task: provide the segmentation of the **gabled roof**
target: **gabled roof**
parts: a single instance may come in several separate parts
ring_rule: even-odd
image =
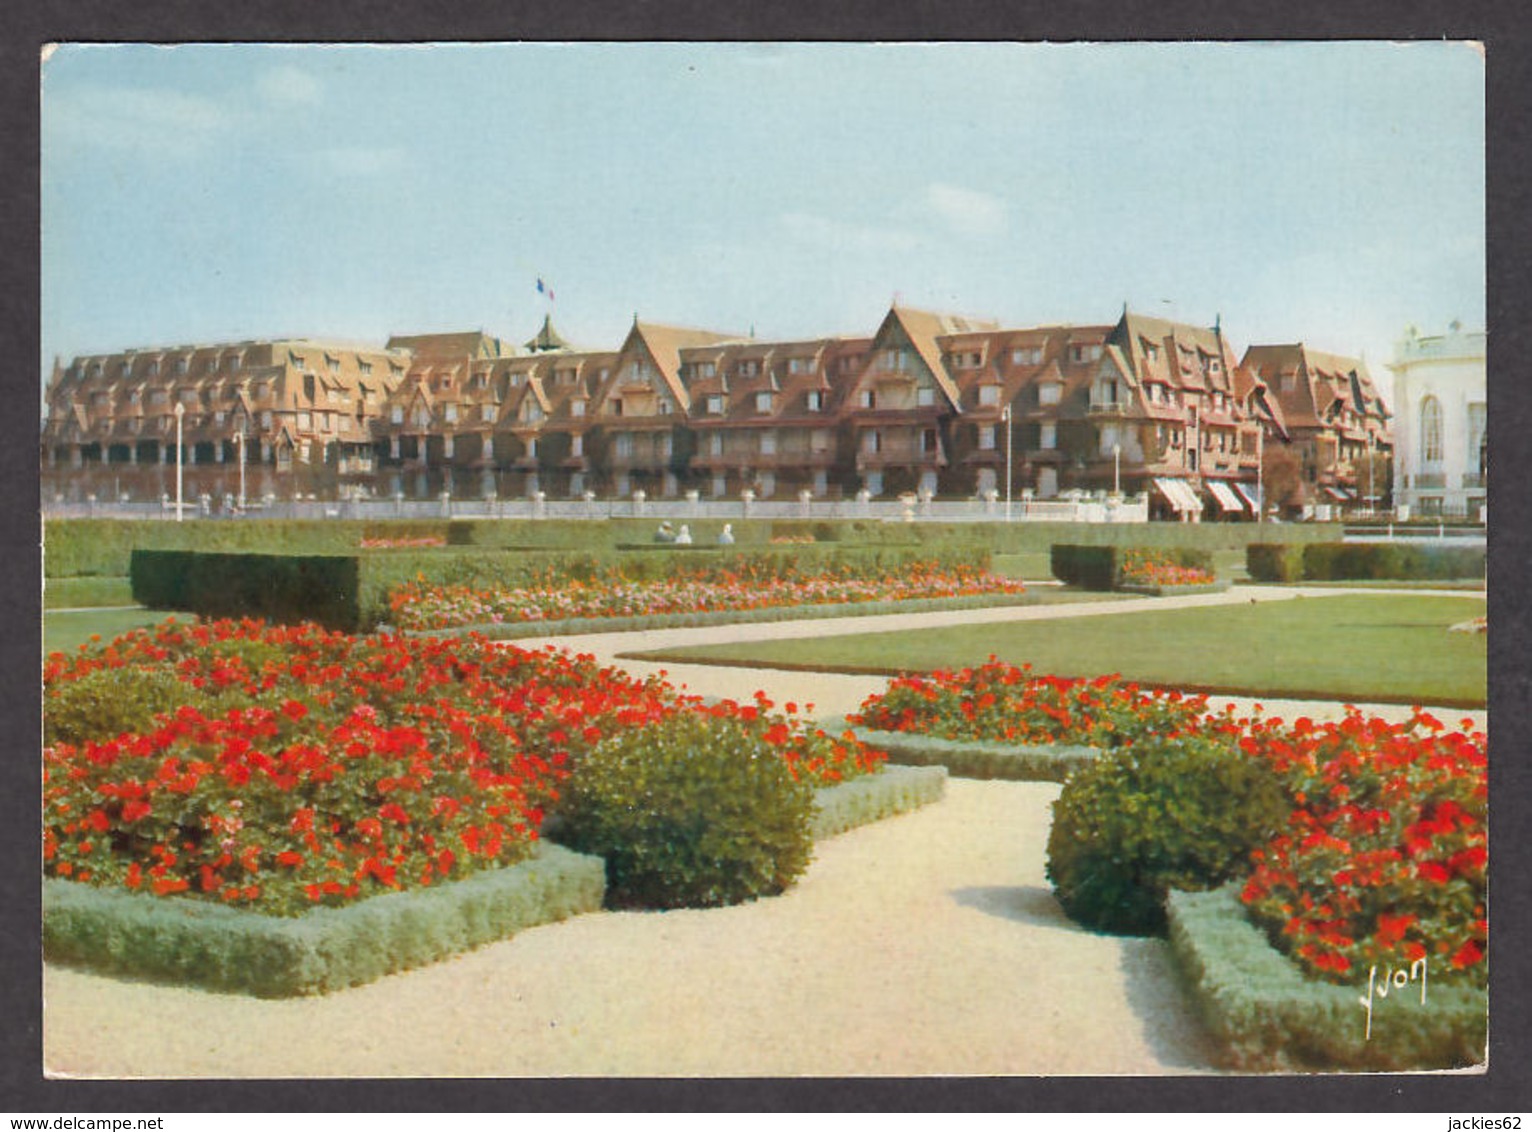
[[[686,389],[680,378],[680,350],[688,348],[714,345],[741,340],[742,336],[698,329],[643,322],[636,319],[620,352],[625,353],[636,344],[641,345],[655,365],[677,404],[684,411],[689,408],[690,400]]]
[[[953,407],[960,409],[960,392],[942,362],[942,351],[938,339],[946,335],[999,330],[999,323],[962,316],[919,310],[896,305],[891,308],[874,340],[880,339],[891,324],[897,324]]]

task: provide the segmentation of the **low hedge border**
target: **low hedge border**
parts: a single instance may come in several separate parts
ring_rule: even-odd
[[[125,576],[82,576],[46,579],[43,592],[43,609],[55,609],[131,606],[135,604],[129,578]]]
[[[1096,747],[1054,744],[1025,745],[975,740],[956,740],[924,734],[852,728],[858,739],[872,747],[887,752],[890,762],[906,766],[941,766],[956,777],[1026,781],[1064,782],[1068,776],[1098,756],[1100,750]]]
[[[885,766],[878,772],[818,790],[815,797],[816,810],[810,831],[816,841],[831,837],[856,827],[912,810],[939,800],[944,796],[947,778],[947,769],[937,766]]]
[[[51,878],[43,881],[43,948],[48,960],[77,964],[111,973],[271,998],[327,993],[433,962],[511,936],[522,930],[602,908],[606,874],[602,860],[543,842],[530,859],[435,887],[385,894],[342,908],[317,908],[297,918],[276,917],[194,900],[156,897]]]
[[[1170,892],[1166,905],[1172,951],[1206,1026],[1223,1045],[1229,1067],[1240,1071],[1339,1070],[1401,1071],[1458,1068],[1480,1064],[1486,1055],[1487,995],[1462,988],[1436,988],[1426,979],[1426,1001],[1421,1003],[1418,981],[1372,999],[1371,1037],[1367,1037],[1366,972],[1353,987],[1308,980],[1248,918],[1239,898],[1238,883],[1205,892]]]
[[[1207,594],[1226,592],[1230,587],[1230,581],[1216,581],[1209,583],[1174,585],[1145,585],[1124,583],[1115,587],[1118,592],[1149,596],[1165,596]]]
[[[492,640],[697,627],[716,625],[971,609],[1031,604],[1032,596],[1025,594],[998,594],[929,599],[801,605],[754,609],[704,611],[635,617],[566,618],[510,623],[490,623],[446,628],[403,631],[406,636],[445,637],[475,633]]]

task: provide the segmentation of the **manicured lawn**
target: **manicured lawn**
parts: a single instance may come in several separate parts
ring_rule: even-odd
[[[673,649],[643,655],[666,660],[880,672],[921,671],[981,664],[991,655],[1058,676],[1091,676],[1115,672],[1147,684],[1258,696],[1482,707],[1486,703],[1486,637],[1446,632],[1448,626],[1486,613],[1482,598],[1380,594],[1352,595],[1027,622],[1000,622],[982,628],[964,627]]]
[[[54,651],[71,651],[89,642],[92,635],[99,635],[103,641],[108,641],[132,629],[157,624],[170,617],[191,617],[189,614],[176,614],[139,608],[80,612],[46,612],[43,618],[43,648],[45,654]]]
[[[82,576],[46,579],[44,591],[44,608],[51,609],[134,605],[129,577],[123,576]]]

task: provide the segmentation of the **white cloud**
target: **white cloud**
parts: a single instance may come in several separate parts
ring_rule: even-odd
[[[207,139],[225,129],[232,119],[215,101],[172,90],[98,87],[83,87],[67,94],[50,98],[44,93],[45,138],[51,135],[63,141],[160,154],[188,154],[198,149]]]
[[[940,220],[956,233],[968,236],[990,236],[1003,232],[1007,225],[1006,206],[1000,198],[983,192],[946,184],[934,183],[926,189],[926,202]]]
[[[917,235],[905,230],[831,219],[814,214],[793,212],[784,214],[780,220],[790,236],[800,241],[820,248],[861,251],[866,250],[909,250],[919,243]]]
[[[292,105],[303,105],[318,104],[323,87],[311,74],[299,68],[289,65],[275,68],[263,73],[257,81],[257,91],[270,102]]]
[[[336,147],[319,151],[315,154],[321,171],[327,176],[337,177],[342,176],[363,177],[395,172],[405,165],[406,151],[399,147]]]

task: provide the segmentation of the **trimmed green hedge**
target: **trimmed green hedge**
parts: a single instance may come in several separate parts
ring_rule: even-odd
[[[924,734],[855,728],[855,733],[861,741],[888,754],[890,762],[908,766],[943,766],[954,776],[977,779],[1063,782],[1074,772],[1095,759],[1100,753],[1096,747],[1054,744],[1023,745],[966,740],[954,740]]]
[[[298,520],[246,519],[223,521],[202,520],[180,523],[151,520],[71,519],[46,521],[44,529],[44,573],[49,578],[98,575],[128,576],[133,550],[263,551],[279,546],[284,552],[299,554],[342,553],[358,549],[363,538],[447,538],[446,520]]]
[[[811,834],[817,840],[824,839],[864,824],[909,811],[939,800],[944,796],[948,771],[940,767],[909,767],[885,766],[879,772],[818,790],[815,796],[816,811],[811,823]]]
[[[1312,544],[1304,548],[1303,561],[1304,579],[1318,581],[1335,580],[1395,579],[1400,580],[1481,578],[1486,576],[1486,554],[1484,548],[1419,546],[1406,543],[1342,543],[1328,542]]]
[[[894,573],[917,561],[986,569],[989,553],[981,547],[805,547],[728,550],[699,558],[665,552],[576,551],[438,548],[355,551],[349,554],[312,555],[135,550],[129,568],[135,600],[152,609],[174,609],[210,616],[258,616],[280,622],[312,620],[336,629],[364,632],[390,620],[389,594],[399,586],[423,577],[429,584],[511,589],[551,575],[565,579],[590,579],[612,569],[633,580],[651,580],[701,569],[745,568],[771,576],[789,577],[843,569],[864,573]]]
[[[1487,995],[1461,987],[1438,987],[1427,980],[1426,1001],[1421,1003],[1418,980],[1383,997],[1373,994],[1370,1038],[1365,1007],[1368,973],[1362,971],[1353,987],[1308,980],[1248,919],[1239,898],[1238,883],[1205,892],[1170,892],[1166,904],[1172,950],[1205,1024],[1224,1047],[1229,1067],[1240,1071],[1339,1070],[1399,1071],[1457,1068],[1480,1064],[1486,1057]]]
[[[1246,550],[1247,571],[1253,580],[1267,582],[1362,580],[1448,580],[1486,577],[1486,556],[1484,548],[1417,545],[1403,541],[1363,543],[1319,542],[1301,546],[1251,543]]]
[[[101,889],[70,881],[46,879],[43,888],[43,950],[49,960],[83,965],[113,973],[266,997],[284,997],[330,992],[440,960],[463,951],[509,937],[522,930],[601,908],[605,883],[604,862],[544,842],[532,859],[435,887],[381,895],[347,907],[317,908],[297,918],[274,917],[204,902]]]
[[[57,519],[45,522],[45,573],[49,578],[85,575],[127,576],[131,552],[136,549],[254,551],[276,547],[299,554],[343,553],[358,548],[363,538],[444,537],[450,545],[477,548],[530,548],[601,551],[622,543],[649,543],[659,520],[650,518],[554,519],[287,520],[244,518],[237,520],[175,523],[155,520]],[[1055,522],[902,523],[873,520],[780,520],[730,519],[737,546],[768,546],[772,538],[814,538],[817,542],[847,545],[981,546],[995,553],[1044,552],[1054,543],[1239,550],[1257,538],[1268,543],[1301,544],[1335,538],[1339,527],[1326,524],[1290,524],[1277,527],[1252,524],[1078,524]],[[724,520],[703,519],[690,525],[697,545],[714,545]]]
[[[1305,547],[1294,544],[1251,543],[1246,548],[1246,568],[1249,576],[1253,581],[1288,583],[1302,580]]]
[[[1150,545],[1136,542],[1131,544],[1109,545],[1070,543],[1055,543],[1050,548],[1050,569],[1055,578],[1069,585],[1075,585],[1087,590],[1102,591],[1122,588],[1122,563],[1126,552],[1135,551],[1157,554],[1182,567],[1198,569],[1213,573],[1215,568],[1212,552],[1209,548]],[[1176,592],[1191,592],[1185,587],[1176,587]]]
[[[1209,594],[1225,592],[1231,587],[1228,581],[1216,581],[1208,583],[1176,585],[1152,585],[1125,583],[1116,586],[1116,592],[1152,596]]]

